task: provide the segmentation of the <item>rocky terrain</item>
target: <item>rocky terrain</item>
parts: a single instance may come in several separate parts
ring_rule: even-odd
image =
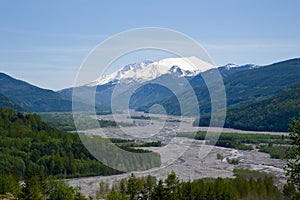
[[[176,173],[180,180],[190,180],[208,177],[233,177],[233,168],[240,168],[251,169],[273,174],[277,185],[281,187],[285,180],[283,168],[285,164],[284,160],[270,158],[269,154],[258,152],[257,150],[245,151],[227,148],[205,145],[203,141],[179,137],[176,137],[176,132],[207,130],[207,127],[192,127],[191,124],[192,119],[186,117],[184,118],[171,118],[179,120],[176,122],[167,122],[163,120],[164,116],[156,115],[149,120],[134,119],[135,126],[130,127],[112,128],[86,130],[85,134],[100,135],[105,134],[106,137],[112,137],[141,140],[146,141],[162,141],[166,145],[162,147],[143,147],[145,148],[160,153],[162,162],[161,167],[145,171],[140,171],[132,172],[137,176],[146,176],[149,174],[158,178],[156,179],[164,179],[172,170]],[[118,175],[90,177],[82,178],[68,179],[67,182],[73,186],[80,186],[83,193],[87,196],[90,194],[94,196],[99,187],[101,181],[107,182],[111,185],[123,178],[130,176],[131,172]],[[129,118],[122,114],[116,117],[111,115],[100,116],[101,119],[109,119],[116,118],[120,121],[132,122],[133,119]],[[218,132],[220,131],[225,132],[252,133],[259,133],[254,132],[215,128],[209,128],[210,131]],[[227,163],[227,158],[232,159],[234,158],[239,160],[239,164],[235,165]],[[217,154],[222,155],[223,159],[217,159]],[[286,133],[271,133],[274,134],[288,134]],[[269,132],[263,132],[260,134],[266,134]],[[141,113],[134,113],[138,116]]]

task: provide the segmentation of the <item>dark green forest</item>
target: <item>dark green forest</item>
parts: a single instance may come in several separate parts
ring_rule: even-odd
[[[1,176],[0,183],[0,198],[15,199],[15,198],[24,199],[44,199],[45,195],[49,199],[84,199],[80,193],[79,188],[73,188],[58,179],[75,177],[118,174],[122,172],[110,168],[95,159],[87,150],[83,145],[77,133],[67,133],[49,126],[41,120],[40,116],[36,114],[22,113],[16,113],[10,109],[0,108],[0,172]],[[141,160],[140,166],[134,166],[143,169],[151,168],[160,165],[160,158],[156,154],[150,154],[149,156],[145,156],[148,160],[146,168]],[[131,148],[133,145],[128,146],[116,145],[123,149],[131,152],[140,153],[151,153],[148,151]],[[94,142],[104,142],[98,137],[91,140]],[[146,143],[138,145],[160,145],[160,143]],[[121,142],[111,138],[111,141],[116,143]],[[156,158],[152,163],[152,155]],[[121,165],[123,160],[117,160]],[[26,185],[22,188],[22,182]]]
[[[283,194],[274,184],[274,182],[271,176],[250,171],[241,173],[244,175],[247,173],[247,178],[242,177],[240,172],[236,174],[237,177],[233,179],[227,178],[216,178],[218,179],[207,178],[182,182],[178,179],[177,175],[173,172],[170,173],[165,180],[156,180],[155,177],[150,176],[139,178],[132,174],[128,179],[123,179],[118,183],[114,184],[110,191],[106,191],[101,182],[100,184],[100,188],[97,195],[98,199],[104,198],[108,200],[136,200],[140,199],[151,200],[161,200],[165,199],[172,200],[192,200],[190,199],[205,200],[246,200],[250,199],[261,200],[279,200],[283,199]]]
[[[50,175],[62,177],[77,177],[82,176],[105,175],[116,174],[118,172],[105,166],[96,160],[86,149],[82,144],[78,134],[66,133],[54,128],[50,127],[41,120],[40,116],[33,114],[28,114],[16,113],[12,110],[8,109],[0,109],[0,172],[7,174],[15,173],[23,177],[24,177],[26,170],[30,165],[42,171],[46,175]]]
[[[297,86],[290,87],[283,90],[277,94],[273,96],[256,100],[252,102],[241,104],[235,105],[227,108],[226,117],[224,127],[244,130],[261,131],[282,131],[287,132],[289,128],[289,125],[294,117],[297,117],[300,112],[300,84],[295,85]],[[199,119],[194,122],[193,126],[209,126],[210,120],[211,119],[210,115],[205,115],[201,117],[200,121],[199,123]],[[214,114],[218,117],[218,113]]]

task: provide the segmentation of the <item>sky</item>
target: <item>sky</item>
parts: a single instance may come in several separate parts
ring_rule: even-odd
[[[76,75],[82,63],[92,50],[100,43],[114,35],[131,29],[147,27],[158,27],[170,29],[180,32],[196,40],[206,51],[216,65],[223,65],[229,63],[242,64],[251,63],[264,65],[291,58],[300,57],[300,1],[294,0],[279,1],[273,0],[243,0],[177,1],[173,0],[157,1],[153,0],[149,1],[96,1],[70,0],[32,1],[0,0],[0,71],[38,86],[55,90],[71,87],[76,79]],[[140,61],[141,57],[132,58],[132,62]]]

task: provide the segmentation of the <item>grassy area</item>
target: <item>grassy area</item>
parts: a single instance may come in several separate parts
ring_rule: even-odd
[[[272,158],[283,159],[288,145],[290,144],[290,140],[288,136],[281,135],[263,134],[251,134],[229,133],[208,133],[199,131],[201,132],[196,132],[198,133],[188,132],[177,133],[177,137],[183,137],[194,138],[198,140],[206,140],[206,144],[210,145],[214,145],[228,148],[232,148],[242,150],[253,150],[254,145],[262,152],[269,153]]]
[[[262,172],[255,170],[244,169],[238,168],[236,168],[233,170],[234,176],[246,179],[256,179],[268,177],[272,177],[272,175],[268,173]]]
[[[262,152],[264,152],[270,154],[271,158],[282,159],[284,159],[286,154],[286,152],[288,148],[287,146],[276,146],[264,145],[260,145],[259,147],[259,151]]]
[[[162,142],[161,141],[147,142],[137,141],[124,139],[116,138],[109,138],[110,141],[115,144],[121,148],[128,148],[143,147],[159,147],[163,146]],[[125,149],[127,150],[129,149]]]

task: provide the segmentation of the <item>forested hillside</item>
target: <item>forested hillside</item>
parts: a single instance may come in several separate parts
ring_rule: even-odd
[[[15,173],[24,176],[27,169],[31,166],[37,169],[47,175],[52,175],[62,177],[76,177],[81,176],[104,175],[114,174],[119,173],[116,171],[107,167],[95,159],[86,149],[82,144],[80,139],[77,134],[66,133],[50,127],[42,121],[38,115],[34,114],[27,114],[15,113],[9,109],[0,109],[0,173],[7,174],[11,174]]]
[[[20,106],[27,111],[32,112],[68,111],[72,111],[72,104],[71,99],[64,98],[62,95],[51,90],[43,89],[30,84],[20,80],[15,79],[3,73],[0,73],[0,92],[8,98],[16,103]]]
[[[8,99],[7,97],[0,93],[0,108],[9,108],[13,109],[17,111],[23,111],[23,109],[18,105],[14,102]]]
[[[295,85],[297,86],[289,87],[281,91],[277,94],[271,97],[243,104],[232,106],[227,109],[227,113],[225,123],[225,127],[238,129],[260,131],[288,131],[289,124],[292,122],[292,118],[297,117],[300,112],[300,84]],[[199,125],[202,126],[209,126],[210,116],[206,115],[207,116],[202,116]],[[196,121],[193,125],[197,125]]]
[[[242,104],[243,103],[250,103],[266,97],[270,97],[289,87],[293,86],[300,83],[300,59],[298,58],[284,61],[261,67],[237,72],[223,77],[226,95],[227,106]],[[191,80],[195,85],[193,85],[194,90],[197,97],[201,114],[207,114],[211,112],[211,102],[209,90],[200,77],[196,76],[195,78],[200,80],[195,81]],[[194,109],[189,113],[182,113],[177,99],[174,95],[157,102],[153,102],[145,106],[140,107],[138,110],[148,111],[151,106],[156,103],[164,106],[167,113],[174,115],[191,115],[196,114]],[[180,96],[185,98],[186,104],[183,106],[193,105],[192,99],[192,94],[189,90],[180,92]]]

